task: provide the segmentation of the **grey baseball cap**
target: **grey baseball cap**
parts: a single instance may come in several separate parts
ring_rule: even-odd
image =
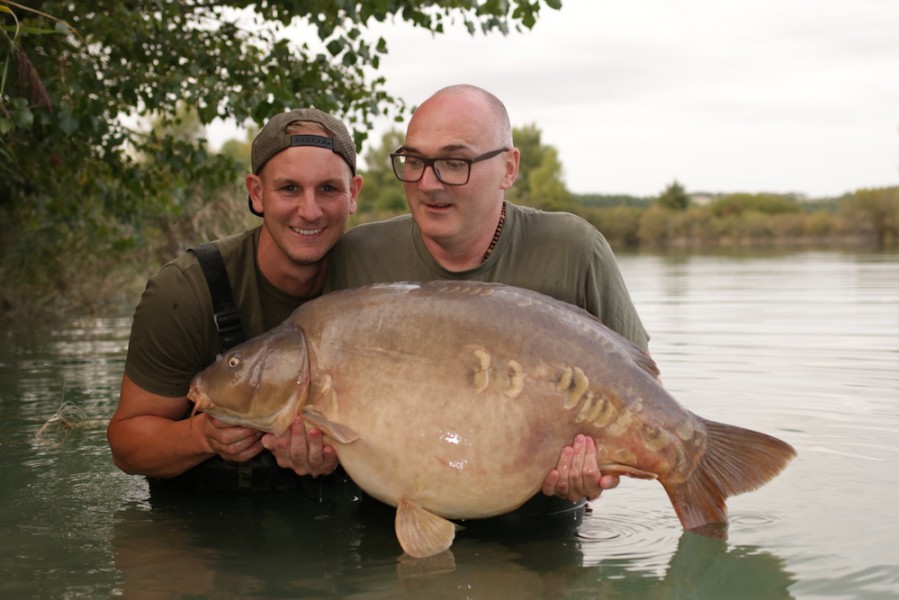
[[[320,110],[313,108],[302,108],[279,114],[269,120],[253,141],[251,155],[253,173],[258,174],[262,168],[273,156],[290,147],[311,145],[330,149],[344,159],[350,167],[354,175],[356,171],[356,152],[352,137],[342,121]],[[320,124],[331,134],[330,143],[321,141],[322,136],[306,135],[291,135],[286,132],[287,125],[295,121],[312,121]]]

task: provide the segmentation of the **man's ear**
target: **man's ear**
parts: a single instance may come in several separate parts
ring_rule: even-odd
[[[259,176],[251,173],[246,176],[245,181],[246,188],[248,193],[250,209],[253,213],[261,216],[264,212],[262,188],[263,188],[262,182]]]
[[[359,195],[363,186],[363,177],[360,175],[356,175],[351,179],[350,186],[350,197],[348,214],[352,215],[357,211]]]
[[[513,148],[505,153],[505,170],[500,187],[504,190],[511,188],[518,176],[520,164],[520,152],[518,148]]]

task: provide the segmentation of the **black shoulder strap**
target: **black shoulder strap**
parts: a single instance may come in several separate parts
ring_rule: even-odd
[[[235,302],[222,255],[216,246],[210,243],[206,243],[189,249],[197,258],[206,279],[212,300],[213,308],[213,319],[220,336],[223,352],[235,346],[244,340],[241,317]]]

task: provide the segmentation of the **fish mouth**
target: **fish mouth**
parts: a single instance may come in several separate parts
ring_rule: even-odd
[[[191,412],[191,417],[195,416],[198,412],[202,412],[215,407],[214,403],[206,392],[202,391],[195,383],[192,383],[187,394],[187,398],[194,404],[193,408]]]

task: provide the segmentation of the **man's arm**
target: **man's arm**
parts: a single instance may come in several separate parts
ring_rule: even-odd
[[[244,461],[256,455],[263,449],[260,432],[242,427],[229,426],[202,413],[190,419],[182,418],[192,405],[186,397],[174,398],[157,395],[141,388],[126,375],[123,379],[119,404],[106,431],[116,466],[127,473],[167,478],[179,475],[216,454],[227,460]]]

